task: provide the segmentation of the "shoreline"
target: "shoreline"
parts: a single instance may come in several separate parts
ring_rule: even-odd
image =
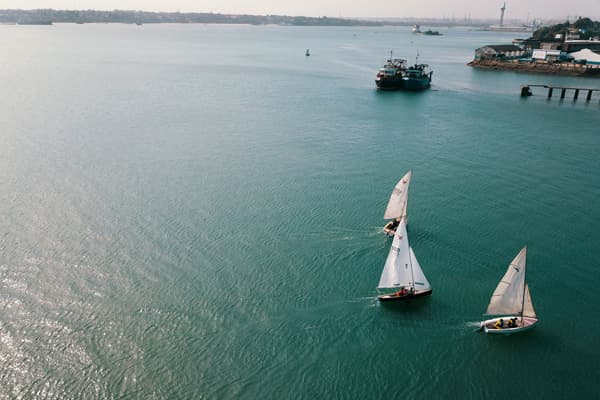
[[[473,60],[466,65],[476,68],[498,70],[504,70],[518,72],[523,72],[547,74],[571,76],[590,77],[600,77],[600,65],[586,65],[570,63],[554,63],[528,62],[508,61],[486,60]]]

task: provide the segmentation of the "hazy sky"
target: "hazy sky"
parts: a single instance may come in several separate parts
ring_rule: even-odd
[[[499,0],[419,0],[415,1],[387,0],[176,0],[0,0],[0,8],[18,8],[95,9],[104,10],[121,9],[157,11],[206,12],[215,12],[237,14],[274,14],[343,17],[425,17],[440,18],[444,17],[461,19],[469,15],[473,18],[491,17],[499,17],[499,10],[503,2]],[[585,16],[596,17],[600,16],[600,0],[515,0],[507,2],[506,18],[526,19],[541,18]]]

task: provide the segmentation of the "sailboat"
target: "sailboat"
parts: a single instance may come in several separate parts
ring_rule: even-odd
[[[532,302],[528,285],[526,282],[526,255],[527,249],[526,245],[509,265],[505,274],[496,288],[492,296],[485,315],[495,317],[482,322],[482,327],[487,334],[508,334],[525,331],[534,327],[538,321]]]
[[[407,212],[408,190],[412,173],[412,171],[408,171],[398,182],[394,188],[391,195],[384,215],[384,219],[388,220],[392,219],[383,228],[384,233],[390,235],[394,235],[401,219],[405,219],[405,223],[407,223]]]
[[[381,302],[404,301],[429,295],[432,293],[432,289],[424,274],[408,241],[405,221],[402,217],[394,235],[394,237],[377,289],[381,294],[377,296]]]

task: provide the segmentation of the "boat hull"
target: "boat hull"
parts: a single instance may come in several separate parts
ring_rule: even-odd
[[[403,84],[403,88],[404,90],[415,91],[419,91],[424,90],[429,88],[431,84],[431,79],[429,78],[418,79],[410,78],[404,78]]]
[[[413,294],[408,294],[401,296],[399,296],[396,294],[379,295],[377,299],[381,302],[407,302],[411,300],[428,296],[432,294],[432,289],[425,291],[418,291]]]
[[[431,86],[431,77],[423,78],[405,78],[383,78],[375,79],[375,82],[378,89],[383,90],[398,90],[415,91],[419,91],[427,89]]]
[[[522,319],[523,323],[521,325],[521,317],[516,315],[510,316],[504,316],[486,320],[482,322],[482,328],[486,334],[500,334],[509,335],[515,333],[523,332],[532,329],[538,322],[538,318],[528,317],[523,317]],[[503,328],[496,328],[495,326],[496,322],[503,318],[506,322],[512,318],[517,318],[518,327],[510,328],[506,326]]]
[[[379,78],[375,79],[375,82],[378,89],[383,90],[399,90],[403,89],[403,79],[400,77],[396,78],[392,77],[389,77],[385,78]]]

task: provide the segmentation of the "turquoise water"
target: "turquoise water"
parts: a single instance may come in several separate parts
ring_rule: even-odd
[[[600,117],[599,102],[546,100],[543,93],[523,100],[518,96],[521,83],[548,83],[600,87],[596,80],[473,70],[465,66],[477,46],[509,42],[514,35],[452,29],[440,37],[413,37],[407,28],[321,28],[178,25],[87,25],[1,26],[0,129],[0,399],[207,398],[379,399],[384,398],[557,398],[594,397],[600,374],[595,361],[600,355],[598,222]],[[375,301],[375,290],[391,241],[380,233],[384,209],[394,184],[409,169],[413,170],[409,203],[411,244],[433,288],[432,298],[405,306],[384,308]],[[491,294],[507,266],[523,245],[528,245],[528,278],[540,323],[532,332],[510,337],[488,337],[474,331]],[[432,90],[422,93],[381,93],[374,90],[374,75],[390,51],[413,60],[416,53],[434,69]]]

